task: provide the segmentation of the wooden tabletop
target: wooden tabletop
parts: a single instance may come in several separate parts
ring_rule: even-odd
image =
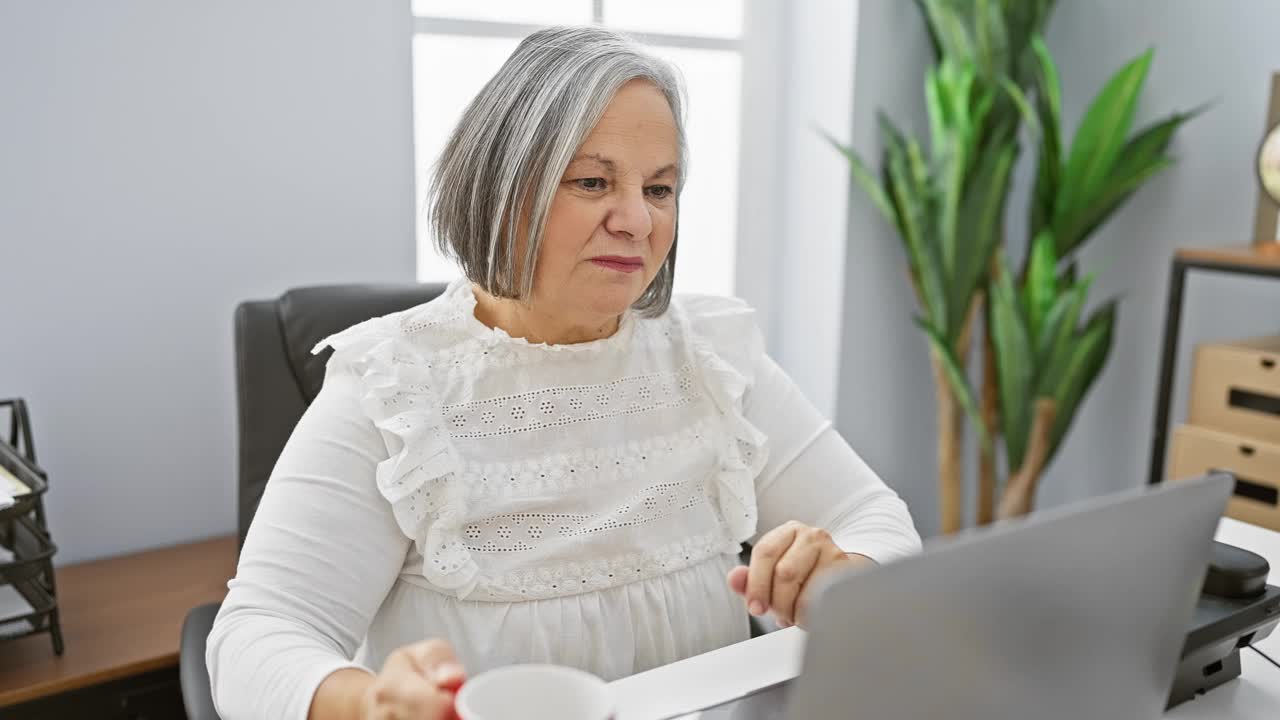
[[[186,613],[195,606],[223,599],[227,580],[235,574],[236,546],[234,535],[199,542],[62,567],[55,571],[65,651],[62,657],[55,656],[48,633],[0,642],[0,707],[6,706],[177,664],[181,629]]]
[[[1255,268],[1280,272],[1280,242],[1247,246],[1207,247],[1178,249],[1176,253],[1179,258],[1191,261],[1213,263],[1233,266]]]

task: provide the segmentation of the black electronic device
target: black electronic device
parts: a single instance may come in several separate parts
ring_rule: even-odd
[[[1169,701],[1170,708],[1239,676],[1241,672],[1240,650],[1268,636],[1280,621],[1280,587],[1265,584],[1270,568],[1265,558],[1246,550],[1215,541],[1201,596],[1191,620]]]

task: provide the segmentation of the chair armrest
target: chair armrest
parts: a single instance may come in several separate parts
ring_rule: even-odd
[[[220,606],[219,602],[197,606],[188,612],[183,625],[180,646],[179,666],[181,695],[188,720],[220,720],[213,703],[209,676],[205,658],[207,639]]]

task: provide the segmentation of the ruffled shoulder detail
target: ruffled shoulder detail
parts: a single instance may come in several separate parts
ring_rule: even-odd
[[[681,294],[672,300],[682,311],[688,322],[695,343],[701,344],[727,362],[749,383],[754,382],[754,368],[764,350],[763,336],[756,320],[756,311],[744,300],[734,297],[692,294]]]
[[[700,369],[706,390],[717,406],[727,431],[720,452],[720,470],[718,476],[716,505],[733,544],[743,542],[755,534],[757,527],[755,480],[763,468],[768,456],[767,437],[745,417],[744,397],[755,381],[755,368],[764,352],[763,336],[755,319],[755,311],[742,299],[705,295],[681,295],[673,299],[672,305],[680,322],[684,324],[694,361]]]
[[[360,405],[383,435],[390,456],[376,466],[376,483],[380,493],[391,504],[397,524],[405,535],[413,540],[424,559],[422,575],[436,587],[464,598],[476,587],[479,569],[462,541],[461,528],[467,511],[466,498],[453,479],[460,467],[434,391],[427,358],[410,338],[423,320],[422,307],[365,321],[321,341],[312,352],[332,346],[334,354],[330,361],[344,364],[356,374],[363,390]]]

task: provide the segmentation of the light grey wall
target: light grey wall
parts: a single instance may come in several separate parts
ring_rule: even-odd
[[[0,2],[0,298],[0,397],[24,396],[32,403],[38,452],[51,477],[50,520],[61,563],[232,532],[235,482],[231,321],[234,305],[243,299],[273,296],[291,286],[324,282],[413,280],[414,263],[409,9],[406,1],[292,0],[176,3],[165,0]]]
[[[934,460],[935,431],[933,398],[925,340],[910,323],[916,307],[905,274],[898,238],[858,188],[852,188],[849,201],[849,237],[845,257],[843,289],[844,300],[836,415],[836,428],[877,472],[902,495],[910,506],[921,531],[932,533],[937,524]],[[879,153],[875,115],[882,108],[903,127],[918,132],[926,128],[921,83],[930,50],[914,3],[891,0],[860,0],[857,16],[851,139],[854,148],[878,165]]]
[[[1208,3],[1197,0],[1077,0],[1059,3],[1047,40],[1059,64],[1064,87],[1064,116],[1071,133],[1092,96],[1115,69],[1150,45],[1157,51],[1137,118],[1139,124],[1211,100],[1214,107],[1182,130],[1173,148],[1179,164],[1154,180],[1095,238],[1083,256],[1084,268],[1099,272],[1092,297],[1124,296],[1112,360],[1078,416],[1076,426],[1043,483],[1041,505],[1046,507],[1143,483],[1148,469],[1158,362],[1170,256],[1178,246],[1246,245],[1251,239],[1256,188],[1252,167],[1263,127],[1270,73],[1280,68],[1280,46],[1273,31],[1280,26],[1280,4],[1267,0]],[[851,199],[838,417],[838,427],[910,504],[922,533],[937,531],[934,404],[925,341],[908,320],[915,307],[904,280],[903,260],[895,237],[857,190]],[[920,87],[927,51],[915,6],[891,0],[862,0],[858,30],[853,130],[854,146],[878,161],[874,111],[882,107],[902,123],[924,121]],[[1280,331],[1280,282],[1223,279],[1201,275],[1189,284],[1174,419],[1184,419],[1193,342]],[[1011,228],[1024,225],[1030,151],[1025,150],[1012,202]]]

